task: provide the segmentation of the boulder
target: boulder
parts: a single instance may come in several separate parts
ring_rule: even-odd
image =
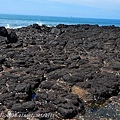
[[[69,26],[64,24],[63,24],[59,24],[55,27],[58,28],[67,28]]]
[[[17,103],[12,106],[11,110],[19,112],[23,112],[34,111],[38,108],[37,107],[35,103],[31,101],[27,102],[26,102],[22,104],[21,103]]]
[[[74,107],[69,106],[71,105],[66,105],[65,103],[64,107],[69,107],[67,108],[60,107],[58,108],[58,112],[59,112],[61,117],[64,118],[71,118],[75,117],[78,113],[77,109]]]
[[[113,70],[119,71],[120,69],[120,64],[115,64],[112,66]]]
[[[0,35],[4,37],[8,37],[8,33],[6,28],[4,27],[0,27]]]
[[[5,62],[5,58],[4,57],[0,57],[0,64],[3,64]]]
[[[21,84],[18,84],[15,89],[17,92],[23,92],[30,93],[30,85],[28,84],[23,84],[25,83]]]
[[[3,71],[2,65],[0,65],[0,72]]]
[[[39,29],[40,29],[40,26],[38,24],[34,24],[33,23],[32,28]]]
[[[60,35],[61,33],[60,29],[54,28],[51,30],[51,33],[56,35]]]
[[[54,84],[53,82],[47,81],[43,81],[40,86],[42,89],[51,89]]]
[[[18,38],[15,32],[12,31],[8,36],[8,41],[6,42],[11,43],[16,43],[18,40]]]
[[[0,36],[0,45],[2,45],[6,44],[7,40],[7,37]]]

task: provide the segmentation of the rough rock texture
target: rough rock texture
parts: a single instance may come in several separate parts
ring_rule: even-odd
[[[7,37],[8,37],[8,33],[5,27],[0,27],[0,36]]]
[[[34,24],[27,27],[16,29],[8,29],[9,33],[4,27],[0,27],[0,89],[0,111],[4,113],[9,111],[14,112],[22,112],[25,114],[31,113],[35,115],[34,118],[42,120],[49,119],[53,120],[57,120],[61,118],[73,118],[80,114],[85,112],[86,105],[93,108],[97,107],[105,102],[109,97],[118,95],[119,91],[120,79],[120,28],[113,26],[104,26],[100,27],[97,25],[63,25],[61,24],[55,27],[46,27],[45,25],[41,26]],[[40,116],[36,116],[37,114],[41,114]]]
[[[8,43],[16,43],[18,40],[18,38],[15,32],[11,32],[8,36]]]

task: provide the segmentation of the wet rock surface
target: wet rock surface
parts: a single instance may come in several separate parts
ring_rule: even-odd
[[[0,93],[0,113],[17,112],[26,114],[30,113],[35,114],[31,117],[42,120],[49,119],[53,120],[64,119],[71,119],[77,116],[82,113],[89,113],[89,108],[97,108],[101,105],[105,103],[110,97],[114,96],[118,96],[119,91],[120,79],[120,28],[113,26],[104,26],[100,27],[97,25],[63,25],[61,24],[55,27],[40,26],[35,24],[26,27],[15,29],[5,29],[4,27],[0,27]],[[91,114],[97,118],[96,115],[100,116],[101,112],[95,114],[97,115]],[[101,107],[102,110],[105,111],[105,109]],[[114,118],[112,116],[108,118]],[[21,119],[16,117],[15,119]],[[89,120],[90,118],[86,118]]]

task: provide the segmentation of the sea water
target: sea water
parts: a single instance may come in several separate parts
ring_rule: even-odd
[[[24,15],[14,15],[0,14],[0,26],[5,26],[7,28],[18,28],[23,27],[36,23],[40,25],[43,25],[44,24],[48,26],[55,26],[59,24],[66,24],[68,25],[75,24],[73,25],[78,24],[89,24],[93,25],[98,24],[100,26],[112,26],[110,25],[120,26],[120,20],[118,19],[103,19],[87,18],[83,18],[67,17],[62,17],[46,16],[40,16]]]

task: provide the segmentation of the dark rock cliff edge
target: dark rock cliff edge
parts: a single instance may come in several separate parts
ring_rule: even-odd
[[[45,25],[41,26],[34,24],[27,27],[20,28],[16,29],[7,29],[3,27],[0,27],[0,113],[3,115],[8,115],[3,119],[10,119],[8,113],[25,114],[33,114],[34,119],[44,120],[46,119],[53,120],[68,119],[77,118],[80,114],[84,116],[86,111],[86,107],[93,108],[99,108],[106,103],[107,100],[113,96],[119,96],[120,74],[120,28],[113,26],[104,26],[100,27],[97,25],[65,25],[61,24],[55,27],[46,27]],[[24,119],[19,117],[13,119]],[[25,120],[30,118],[24,117]],[[36,115],[40,114],[40,116]]]

